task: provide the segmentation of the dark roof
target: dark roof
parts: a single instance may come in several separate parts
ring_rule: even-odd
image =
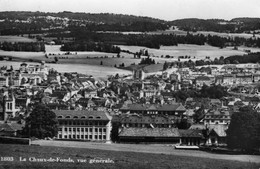
[[[14,132],[20,130],[22,130],[22,125],[21,124],[13,123],[3,123],[5,124],[0,124],[0,132],[3,131],[10,132]]]
[[[79,111],[71,110],[53,110],[53,111],[56,115],[58,119],[66,119],[66,117],[70,117],[67,119],[82,119],[99,120],[111,120],[111,116],[106,112],[102,111],[91,111],[83,110]]]
[[[180,136],[179,132],[177,128],[123,128],[119,134],[119,137],[180,137]]]
[[[195,79],[198,81],[198,80],[201,81],[210,81],[210,78],[207,76],[199,76]]]
[[[139,115],[125,115],[127,116],[121,115],[123,116],[119,117],[119,121],[122,123],[130,123],[147,124],[172,124],[176,121],[174,116],[167,116],[167,117],[162,115],[158,115],[153,117],[149,115],[143,115],[145,116]],[[114,115],[113,118],[114,120]]]
[[[185,107],[180,103],[175,103],[173,104],[166,104],[162,105],[156,104],[130,104],[125,107],[122,107],[121,110],[150,110],[167,111],[186,111]]]
[[[203,135],[202,130],[195,130],[189,129],[187,130],[179,130],[179,132],[182,138],[183,137],[195,137],[199,138],[203,137]]]

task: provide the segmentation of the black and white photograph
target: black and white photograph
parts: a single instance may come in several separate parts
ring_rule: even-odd
[[[260,169],[260,0],[254,0],[0,0],[0,169],[155,169]]]

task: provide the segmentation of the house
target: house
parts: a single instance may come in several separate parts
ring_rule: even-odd
[[[1,124],[0,122],[0,136],[8,136],[15,137],[20,135],[22,130],[23,125],[22,124],[14,123],[3,123]]]
[[[204,125],[221,124],[230,124],[231,119],[231,115],[230,115],[229,111],[223,110],[216,110],[212,109],[207,112],[203,121],[204,123]]]
[[[214,144],[218,145],[219,144],[226,144],[226,130],[228,129],[228,125],[218,124],[216,125],[211,125],[207,126],[208,128],[208,137],[206,141],[206,144],[210,144],[208,145]]]
[[[155,104],[130,104],[121,108],[120,111],[123,113],[128,113],[132,114],[136,113],[137,114],[141,114],[146,115],[144,114],[153,115],[171,115],[175,116],[182,117],[184,112],[186,111],[185,107],[180,103],[174,103],[172,104],[167,104],[163,105]]]
[[[91,111],[83,110],[79,111],[67,110],[53,110],[53,111],[56,115],[58,122],[58,133],[57,138],[59,139],[63,139],[86,140],[90,140],[95,141],[93,140],[110,142],[110,135],[112,127],[111,124],[111,120],[112,118],[107,112],[103,111]]]
[[[235,78],[236,78],[236,83],[241,84],[249,84],[253,82],[253,78],[252,75],[248,74],[250,75],[242,74],[237,74]]]
[[[129,128],[124,128],[120,131],[119,136],[119,141],[122,142],[137,142],[135,143],[142,142],[165,142],[176,143],[180,143],[180,134],[177,128],[135,128],[131,127]]]
[[[118,137],[120,142],[133,142],[137,143],[142,142],[147,142],[166,143],[176,143],[188,145],[199,145],[204,142],[204,137],[202,131],[196,130],[180,130],[176,128],[137,128],[132,127],[128,128],[123,128],[120,132]]]
[[[231,74],[226,74],[224,75],[223,76],[223,80],[222,84],[225,85],[233,85],[236,81],[235,76]]]
[[[210,86],[211,82],[211,79],[207,76],[198,76],[195,80],[196,85],[200,87],[202,87],[204,85]]]
[[[4,76],[0,77],[0,87],[7,86],[5,87],[9,86],[9,78]]]
[[[134,69],[133,72],[133,79],[137,79],[142,80],[145,78],[145,74],[144,70],[139,68],[140,69]]]

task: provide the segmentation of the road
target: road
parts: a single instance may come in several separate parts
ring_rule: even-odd
[[[117,144],[114,143],[110,144],[94,142],[88,142],[68,141],[64,141],[40,140],[31,141],[33,145],[34,144],[42,146],[48,146],[69,147],[81,148],[92,149],[97,149],[115,151],[136,152],[162,154],[181,156],[189,156],[207,158],[215,159],[230,160],[245,162],[251,162],[260,163],[260,156],[252,155],[237,155],[217,154],[196,150],[176,150],[172,145],[160,144]]]

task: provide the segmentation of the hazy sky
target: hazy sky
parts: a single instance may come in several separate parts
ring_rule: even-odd
[[[53,12],[70,11],[75,12],[98,13],[108,13],[127,14],[131,14],[141,16],[148,16],[166,20],[170,20],[186,18],[198,18],[207,19],[211,18],[230,19],[237,17],[260,17],[260,0],[0,0],[0,11],[34,11]]]

